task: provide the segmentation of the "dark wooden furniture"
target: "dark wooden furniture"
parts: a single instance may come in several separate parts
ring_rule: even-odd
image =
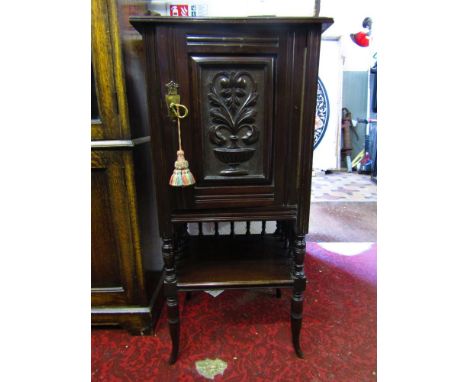
[[[128,5],[125,1],[101,0],[92,0],[92,46],[91,175],[92,197],[91,300],[92,325],[121,325],[134,334],[147,334],[152,332],[155,321],[159,316],[162,304],[162,258],[157,233],[156,207],[150,141],[147,119],[146,93],[142,65],[142,44],[141,37],[128,22]]]
[[[169,363],[175,362],[178,354],[179,330],[178,292],[191,290],[264,287],[292,287],[291,322],[293,343],[297,356],[302,357],[299,340],[302,318],[303,295],[306,285],[306,277],[304,273],[305,235],[308,231],[312,165],[312,155],[318,68],[321,32],[334,22],[328,18],[176,18],[145,16],[130,17],[132,25],[143,35],[146,57],[146,76],[157,191],[159,223],[165,267],[164,289],[167,302],[170,332],[173,345]],[[167,185],[177,156],[177,128],[164,100],[170,81],[177,83],[181,103],[190,109],[190,115],[182,121],[182,141],[186,156],[197,182],[195,186],[186,188],[173,188]],[[214,235],[188,234],[186,224],[200,223],[215,222]],[[244,235],[233,234],[233,222],[247,221]],[[274,235],[265,233],[265,221],[277,221],[277,229]],[[229,235],[220,235],[220,222],[231,222]],[[262,231],[256,235],[251,232],[251,222],[262,221]]]

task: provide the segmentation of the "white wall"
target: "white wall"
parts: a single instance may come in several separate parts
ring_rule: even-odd
[[[152,0],[152,9],[159,12],[164,15],[164,4],[185,4],[189,5],[200,4],[206,5],[206,13],[200,16],[224,17],[251,16],[262,15],[291,16],[291,17],[300,15],[305,16],[313,16],[315,11],[315,0],[305,1],[295,1],[273,0],[183,0],[174,0],[170,1],[158,0]]]
[[[218,0],[206,0],[208,7],[209,16],[243,16],[264,15],[287,16],[296,16],[300,15],[307,16],[313,16],[315,9],[315,0],[303,1],[266,0],[238,0],[234,1]]]
[[[317,170],[337,169],[340,165],[341,125],[342,93],[343,69],[341,53],[341,39],[324,39],[321,43],[321,48],[319,70],[319,76],[326,89],[329,102],[329,117],[327,129],[320,143],[314,151],[313,167]]]
[[[367,17],[371,17],[375,23],[375,0],[355,0],[351,1],[335,0],[321,0],[320,15],[334,18],[334,23],[323,35],[324,37],[331,36],[342,36],[342,53],[344,57],[344,71],[367,71],[369,68],[374,49],[374,44],[367,48],[360,47],[353,42],[349,36],[350,34],[365,30],[362,26],[362,21]],[[373,34],[375,37],[375,29],[373,29]]]

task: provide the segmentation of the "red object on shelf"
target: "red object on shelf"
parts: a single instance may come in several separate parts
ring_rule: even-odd
[[[368,47],[369,45],[369,37],[367,33],[363,32],[357,32],[359,33],[351,34],[350,35],[351,39],[358,45],[362,47]]]
[[[170,10],[170,16],[188,17],[189,15],[189,11],[188,4],[172,4],[169,6]]]

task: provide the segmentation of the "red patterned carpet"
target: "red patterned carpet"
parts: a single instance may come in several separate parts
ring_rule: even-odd
[[[356,249],[351,243],[327,244],[307,243],[308,255],[305,262],[306,273],[309,279],[305,297],[303,325],[301,339],[305,359],[297,359],[292,348],[289,322],[290,292],[284,289],[282,299],[276,299],[273,292],[227,291],[215,298],[203,292],[194,292],[191,300],[184,302],[181,297],[181,334],[179,359],[175,365],[169,367],[167,360],[170,349],[170,343],[165,312],[161,318],[152,337],[134,337],[121,330],[92,330],[92,381],[209,381],[198,372],[194,363],[207,359],[220,359],[228,364],[223,375],[215,375],[214,381],[244,382],[259,381],[322,381],[355,382],[376,381],[376,244],[359,243]]]

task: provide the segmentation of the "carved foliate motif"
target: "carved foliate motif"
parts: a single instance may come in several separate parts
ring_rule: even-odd
[[[223,71],[215,75],[210,85],[210,91],[207,96],[209,104],[209,113],[211,125],[209,129],[209,140],[218,147],[213,149],[216,157],[221,161],[229,165],[227,169],[220,171],[222,175],[230,176],[237,175],[246,175],[249,171],[238,168],[239,164],[248,160],[255,154],[255,149],[245,145],[251,145],[258,141],[259,133],[255,123],[255,119],[257,112],[255,108],[258,100],[257,85],[251,75],[247,72],[227,72]]]

